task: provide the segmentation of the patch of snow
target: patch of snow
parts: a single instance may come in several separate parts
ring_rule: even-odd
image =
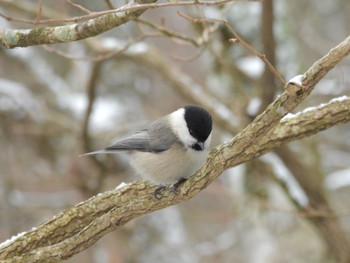
[[[298,86],[302,86],[302,79],[303,75],[297,75],[293,77],[293,78],[288,81],[288,83],[292,83],[298,85]]]
[[[341,101],[349,100],[350,98],[350,97],[349,97],[345,95],[335,98],[333,98],[330,102],[330,103],[337,102],[343,102]]]
[[[350,167],[349,169],[345,169],[334,172],[327,176],[325,180],[325,184],[327,188],[332,189],[336,189],[350,186]]]
[[[294,113],[289,113],[282,118],[281,121],[297,117],[305,113],[313,111],[317,111],[317,110],[326,106],[332,103],[345,101],[350,99],[350,97],[344,95],[340,97],[334,98],[327,103],[321,103],[320,105],[316,106],[309,107],[297,113],[293,114]]]
[[[129,185],[128,183],[122,182],[118,185],[117,185],[115,189],[118,190],[123,188]]]
[[[20,232],[22,233],[18,233],[18,234],[13,236],[9,239],[5,241],[0,244],[0,249],[1,249],[7,246],[18,238],[26,234],[26,232]]]
[[[135,43],[128,48],[127,52],[129,52],[135,55],[136,54],[142,54],[147,52],[148,50],[149,52],[149,45],[147,43],[143,42],[139,42]]]
[[[111,37],[103,37],[100,42],[103,48],[113,50],[120,49],[124,48],[127,43],[126,41]]]
[[[320,107],[322,107],[326,104],[319,104],[321,105],[314,107],[316,106],[306,108],[302,111],[295,113],[296,114],[290,113],[286,114],[281,120],[282,121],[293,118],[297,117],[305,113],[317,110]]]
[[[124,108],[114,99],[116,98],[97,98],[95,101],[93,111],[91,114],[91,120],[90,127],[91,131],[102,130],[106,129],[107,130],[113,129],[115,127],[116,123],[114,120],[118,119],[118,116],[122,115],[124,112]]]
[[[131,44],[128,42],[124,40],[119,39],[110,37],[106,37],[101,40],[101,44],[104,49],[113,50],[122,50],[126,48],[129,44],[131,46],[129,46],[125,52],[128,52],[129,54],[136,55],[145,53],[149,51],[149,45],[145,42],[136,42]]]
[[[280,120],[283,121],[294,118],[298,116],[297,114],[289,113],[288,113]]]
[[[86,109],[87,105],[87,98],[85,93],[74,93],[72,92],[70,96],[67,96],[66,100],[68,108],[72,111],[74,115],[78,117],[81,116],[82,116]]]
[[[249,57],[245,57],[238,60],[237,63],[238,68],[245,72],[248,75],[255,78],[260,77],[262,74],[264,69],[264,65],[263,61],[259,58],[255,56],[247,56]]]
[[[246,111],[249,116],[256,116],[258,112],[258,111],[260,108],[262,102],[260,98],[259,97],[255,97],[250,100],[248,105]]]

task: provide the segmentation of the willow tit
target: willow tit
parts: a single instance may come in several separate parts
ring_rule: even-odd
[[[185,180],[203,166],[207,159],[209,147],[211,141],[212,125],[211,115],[205,109],[192,105],[187,105],[155,121],[145,128],[129,136],[102,150],[87,153],[82,155],[89,155],[110,153],[114,153],[123,151],[127,153],[131,164],[140,175],[146,179],[161,185],[156,189],[155,196],[167,185],[172,184],[173,191]]]

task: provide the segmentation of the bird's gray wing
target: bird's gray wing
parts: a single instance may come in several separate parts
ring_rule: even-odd
[[[117,142],[111,146],[105,149],[106,152],[121,151],[130,151],[155,152],[161,152],[169,149],[174,143],[178,142],[176,137],[170,128],[164,126],[161,121],[156,121],[147,128],[140,131],[128,137]]]

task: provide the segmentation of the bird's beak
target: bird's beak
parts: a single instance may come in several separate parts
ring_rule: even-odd
[[[198,142],[198,144],[203,151],[204,148],[204,142]]]

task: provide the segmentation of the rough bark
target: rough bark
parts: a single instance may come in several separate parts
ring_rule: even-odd
[[[120,11],[99,16],[80,23],[77,23],[69,25],[50,27],[39,27],[31,29],[25,29],[17,30],[0,28],[0,45],[6,48],[25,47],[46,44],[55,44],[76,41],[95,36],[119,26],[140,16],[146,9],[135,9],[128,11]],[[125,9],[133,7],[138,5],[156,2],[156,0],[134,0],[122,7]]]

